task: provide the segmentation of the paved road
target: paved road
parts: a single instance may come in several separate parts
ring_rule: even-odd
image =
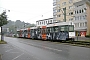
[[[5,37],[5,40],[9,43],[5,45],[2,45],[0,45],[0,47],[3,46],[2,47],[2,50],[1,48],[0,49],[2,51],[3,48],[4,49],[3,52],[0,53],[4,53],[2,56],[3,60],[90,60],[90,48],[80,47],[72,46],[61,44],[57,42],[43,41],[33,40],[27,39],[15,38]]]

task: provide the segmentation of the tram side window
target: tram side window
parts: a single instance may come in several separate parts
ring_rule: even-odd
[[[41,29],[40,28],[37,30],[39,34],[40,32],[41,34]]]
[[[60,31],[65,31],[65,27],[62,26],[60,29],[62,30]]]
[[[65,26],[60,26],[60,31],[69,31],[68,28],[70,26],[66,25],[63,25]]]
[[[17,31],[17,34],[20,34],[20,31]]]
[[[52,32],[52,28],[50,28],[50,32]]]
[[[52,32],[54,32],[54,28],[52,26],[51,31]]]
[[[25,35],[27,32],[27,30],[24,30]]]
[[[60,27],[55,26],[57,27],[54,27],[54,32],[58,32],[59,28]]]
[[[51,33],[54,32],[53,27],[48,27],[46,30],[47,33]]]
[[[30,30],[30,35],[32,31],[33,30]]]
[[[22,34],[24,34],[24,30],[23,29]]]
[[[50,28],[47,28],[47,33],[51,32],[50,31]]]

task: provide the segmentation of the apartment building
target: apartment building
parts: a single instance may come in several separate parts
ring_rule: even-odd
[[[48,24],[53,23],[53,18],[49,18],[45,19],[36,21],[36,26],[44,26]]]
[[[81,1],[74,3],[75,8],[74,6],[74,17],[73,21],[75,25],[75,27],[76,35],[85,36],[87,31],[87,15],[86,10],[87,10],[86,6],[86,2],[84,1]]]
[[[54,20],[60,20],[62,23],[64,20],[64,8],[66,8],[66,18],[67,20],[65,21],[73,20],[73,16],[72,18],[74,9],[72,8],[74,8],[73,3],[80,1],[81,0],[53,0],[53,16]]]
[[[85,1],[84,0],[53,0],[53,18],[54,20],[59,20],[60,22],[72,21],[74,24],[75,25],[75,31],[77,36],[79,34],[80,35],[80,34],[83,34],[82,32],[84,32],[84,35],[86,35],[86,32],[90,33],[89,30],[90,30],[90,28],[89,28],[90,26],[89,27],[87,27],[88,26],[88,23],[87,23],[87,17],[88,15],[90,16],[88,12],[88,15],[87,15],[87,10],[84,9],[85,8],[87,7],[86,5],[88,5],[86,4],[86,0]],[[75,13],[75,10],[77,10],[77,9],[80,10],[80,9],[83,9],[83,13],[79,13],[77,14]],[[77,7],[77,3],[79,5],[79,4],[81,1],[84,1],[83,4],[84,4],[82,7]],[[78,20],[78,16],[82,15],[82,19],[81,20],[80,19]],[[65,17],[65,15],[67,16]],[[65,20],[65,18],[67,19]],[[82,37],[83,35],[81,35]],[[66,11],[65,11],[66,8]],[[88,31],[87,31],[88,28]],[[80,2],[78,3],[78,2]],[[83,17],[83,16],[85,16]],[[79,17],[79,18],[81,18]],[[88,18],[89,19],[89,17]],[[83,27],[83,26],[85,26]],[[81,3],[82,4],[82,3]],[[89,11],[89,10],[88,10]],[[76,18],[75,18],[76,17]],[[81,20],[82,20],[82,21]]]
[[[87,14],[87,35],[90,35],[90,0],[87,0],[86,4],[87,8],[86,12]]]

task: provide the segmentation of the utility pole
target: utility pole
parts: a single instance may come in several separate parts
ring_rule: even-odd
[[[64,22],[66,22],[66,8],[67,7],[63,8],[64,14]]]

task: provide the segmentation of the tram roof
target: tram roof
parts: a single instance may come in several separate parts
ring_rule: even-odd
[[[29,29],[37,29],[37,27],[32,27]]]
[[[48,24],[47,27],[59,26],[68,25],[73,25],[73,23],[71,22],[60,22],[58,23]]]

